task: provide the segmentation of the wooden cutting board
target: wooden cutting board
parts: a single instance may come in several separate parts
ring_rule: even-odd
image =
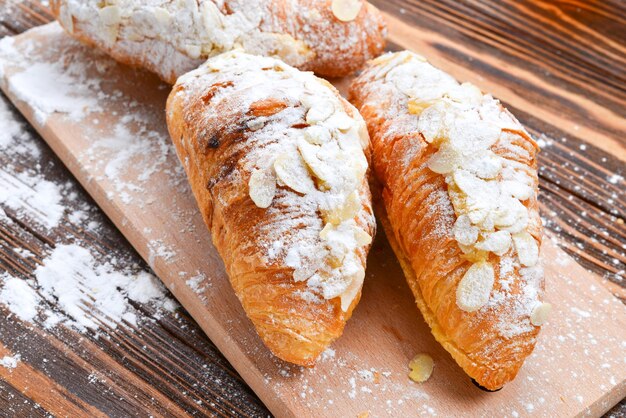
[[[596,277],[584,270],[547,238],[542,249],[547,281],[547,299],[555,306],[549,323],[543,329],[537,347],[514,382],[495,394],[479,390],[432,337],[414,303],[397,262],[382,232],[377,235],[369,260],[362,300],[344,333],[313,369],[298,368],[275,359],[264,347],[235,297],[196,205],[167,134],[164,118],[165,101],[170,88],[151,75],[124,67],[68,38],[55,23],[0,42],[0,87],[19,108],[152,268],[275,415],[282,417],[317,416],[338,417],[439,415],[444,416],[565,416],[601,414],[626,395],[626,307],[599,284]],[[408,361],[417,353],[429,353],[436,363],[432,378],[422,385],[408,380]]]

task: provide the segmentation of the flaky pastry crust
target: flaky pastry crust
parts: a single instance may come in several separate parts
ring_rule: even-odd
[[[170,133],[215,246],[223,260],[233,288],[261,338],[274,354],[284,360],[310,367],[323,350],[340,335],[360,297],[366,258],[375,226],[366,176],[369,141],[363,120],[358,113],[331,85],[309,73],[303,73],[275,59],[252,56],[239,52],[230,52],[212,59],[198,69],[180,78],[169,97],[167,105],[167,120]],[[333,158],[341,158],[342,164],[335,164]]]
[[[537,202],[537,146],[517,120],[496,101],[469,85],[462,85],[415,54],[408,52],[385,55],[373,61],[351,87],[351,99],[366,121],[372,142],[373,166],[375,175],[382,188],[382,202],[377,212],[389,240],[400,262],[417,304],[435,337],[465,371],[482,386],[491,390],[499,389],[516,376],[525,359],[533,350],[539,330],[537,312],[548,308],[538,300],[543,297],[544,282],[534,251],[540,243],[542,231]],[[505,202],[522,211],[519,224],[494,228],[493,221],[473,220],[482,225],[481,229],[469,221],[463,226],[458,213],[471,203],[461,189],[469,187],[462,180],[468,177],[481,186],[490,184],[503,193],[509,193],[502,183],[509,172],[521,176],[522,185],[512,181],[510,187],[519,186],[519,199],[507,194]],[[494,137],[481,152],[485,159],[481,165],[475,163],[470,137],[476,137],[476,144],[487,137],[480,131],[495,128]],[[458,115],[473,122],[459,127],[454,118]],[[494,160],[499,174],[486,173]],[[482,269],[483,275],[468,274],[470,269]],[[475,283],[460,284],[467,277]],[[445,110],[432,112],[435,105]],[[523,244],[531,240],[528,252]],[[482,198],[498,200],[488,194]],[[450,139],[456,134],[457,145]],[[478,212],[466,212],[475,217]]]

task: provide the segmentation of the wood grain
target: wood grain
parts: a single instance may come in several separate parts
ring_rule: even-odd
[[[439,48],[454,62],[467,66],[487,80],[493,80],[522,95],[529,89],[535,89],[535,78],[526,78],[530,73],[540,79],[542,88],[558,77],[558,91],[588,97],[623,117],[623,67],[614,57],[623,57],[625,12],[622,2],[544,1],[463,2],[449,1],[390,1],[378,1],[378,6],[421,31],[425,27],[456,41],[453,48]],[[625,136],[606,134],[607,127],[600,128],[601,135],[573,128],[582,121],[588,122],[584,111],[577,110],[577,116],[565,118],[567,129],[557,129],[542,112],[525,112],[515,107],[514,113],[537,134],[545,134],[546,141],[553,144],[541,154],[542,165],[552,167],[542,173],[543,216],[549,229],[559,234],[559,245],[576,256],[583,265],[613,281],[612,291],[623,296],[624,244],[624,180],[613,184],[606,180],[618,174],[624,175],[624,164],[613,147]],[[71,225],[53,233],[41,231],[13,216],[15,222],[11,225],[0,224],[0,267],[26,279],[53,244],[73,235],[103,251],[114,249],[128,256],[129,263],[141,263],[138,258],[85,194],[79,190],[78,201],[90,206],[89,214],[108,227],[97,238],[82,225]],[[185,316],[167,324],[166,340],[175,346],[190,347],[193,353],[191,370],[201,369],[203,360],[219,353]],[[47,11],[35,1],[4,1],[0,2],[0,22],[6,31],[0,34],[19,33],[48,19]],[[26,166],[41,165],[48,168],[48,179],[76,183],[49,150],[44,147],[41,160],[33,157],[22,163]],[[10,407],[33,416],[43,415],[42,409],[34,404],[23,408],[21,402],[27,398],[0,380],[0,406],[11,400]],[[215,383],[208,374],[202,378],[219,391],[224,386],[245,387],[222,358],[222,363],[216,360],[214,373],[221,376],[221,384]],[[240,409],[246,415],[263,414],[261,406],[248,391],[248,396],[233,396],[231,401],[240,406],[257,405],[256,409]],[[547,107],[560,100],[563,95],[549,95],[542,91],[533,94],[536,106]],[[217,415],[229,414],[220,397],[213,398],[209,391],[197,394],[220,412],[211,412]],[[505,60],[527,70],[517,82],[518,74],[508,76],[507,65],[498,65]],[[13,251],[16,246],[38,251],[36,260],[24,259]],[[29,329],[1,336],[0,341],[22,338],[28,340]],[[139,364],[135,372],[148,382],[159,381]],[[510,43],[523,45],[522,52],[510,53]],[[560,57],[563,52],[553,45],[563,45],[569,51],[566,60]],[[615,417],[626,412],[625,402],[612,413]],[[548,16],[529,25],[529,16]],[[579,67],[591,68],[598,73],[575,71]],[[172,401],[177,402],[182,396],[173,389]],[[70,340],[64,340],[65,350],[73,350]],[[126,348],[120,348],[117,357],[124,358]],[[524,55],[525,48],[533,48],[533,55]],[[0,163],[6,166],[6,156],[0,155]],[[89,393],[94,389],[86,385],[81,390]],[[535,37],[537,25],[541,28],[541,36]],[[563,68],[570,72],[566,77],[560,76]],[[609,197],[615,201],[614,205],[607,204]],[[551,13],[538,12],[538,7]],[[478,59],[482,65],[472,65]],[[507,13],[496,12],[507,8]],[[593,47],[592,53],[584,49]],[[605,57],[597,61],[598,54]],[[589,172],[594,173],[589,182]],[[622,93],[614,94],[621,87]]]

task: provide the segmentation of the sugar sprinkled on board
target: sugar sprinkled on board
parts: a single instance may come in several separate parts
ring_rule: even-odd
[[[32,219],[36,220],[47,228],[51,228],[57,225],[65,212],[65,208],[61,204],[62,197],[60,187],[56,184],[43,179],[39,176],[24,172],[13,174],[9,174],[0,169],[0,203],[20,213],[26,214]]]
[[[0,303],[4,304],[8,307],[10,311],[22,320],[30,321],[37,316],[37,307],[41,300],[37,294],[29,284],[25,281],[11,276],[6,273],[0,277]]]
[[[129,300],[144,303],[151,303],[162,308],[171,309],[175,306],[167,296],[164,288],[155,277],[144,271],[134,274],[125,273],[116,269],[109,263],[97,263],[92,254],[86,249],[75,244],[57,246],[53,251],[35,271],[38,286],[46,299],[52,301],[70,318],[69,324],[81,330],[86,328],[97,329],[100,321],[114,328],[124,319],[136,326],[136,319],[130,308]]]
[[[0,366],[10,370],[16,368],[18,364],[21,360],[21,354],[17,354],[13,356],[4,356],[4,357],[0,359]]]
[[[97,109],[98,105],[95,94],[83,85],[74,83],[75,79],[67,74],[56,65],[52,65],[48,63],[38,63],[10,77],[8,81],[10,91],[19,99],[25,101],[35,110],[35,117],[38,123],[43,125],[50,114],[57,112],[65,113],[72,119],[81,119],[87,110]],[[85,71],[78,66],[75,66],[72,71]]]

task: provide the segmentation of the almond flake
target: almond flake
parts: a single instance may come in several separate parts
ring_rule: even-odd
[[[121,10],[119,6],[108,6],[99,10],[99,17],[103,24],[108,25],[118,25],[121,21]]]
[[[492,252],[498,255],[502,255],[507,252],[511,245],[511,234],[506,231],[499,231],[495,232],[486,234],[483,240],[475,245],[476,249]]]
[[[223,26],[222,16],[216,4],[212,1],[203,1],[201,7],[201,13],[205,29],[206,29],[208,33],[213,33],[216,29],[224,27]]]
[[[538,260],[539,249],[537,243],[530,233],[524,231],[513,235],[513,239],[520,263],[524,266],[531,267],[537,264]]]
[[[302,194],[307,194],[316,190],[315,185],[300,155],[298,154],[284,153],[277,157],[274,163],[274,168],[278,179],[291,189]]]
[[[457,288],[456,295],[456,301],[459,308],[467,312],[472,312],[478,310],[488,302],[494,284],[495,276],[494,269],[490,263],[486,262],[479,262],[472,265],[467,271],[461,280]]]
[[[453,228],[454,237],[458,243],[467,246],[474,244],[478,238],[479,229],[471,224],[470,218],[466,215],[460,215],[456,221]]]
[[[353,219],[357,214],[360,210],[362,206],[361,202],[360,197],[356,191],[353,191],[348,197],[343,205],[333,210],[326,213],[326,220],[334,225],[338,225],[342,222],[346,220]]]
[[[372,241],[372,236],[370,235],[360,227],[355,227],[354,232],[354,236],[358,246],[362,246],[369,245]]]
[[[466,169],[481,179],[495,179],[502,169],[502,159],[490,150],[477,154],[475,154],[465,160],[463,164],[463,168]]]
[[[328,129],[322,126],[317,125],[308,127],[304,131],[304,138],[310,143],[316,145],[323,145],[331,140],[331,135]]]
[[[545,302],[538,302],[532,311],[531,316],[531,323],[536,326],[542,326],[547,320],[550,314],[552,309],[552,304]]]
[[[306,121],[309,125],[313,125],[324,121],[328,119],[335,111],[333,103],[327,100],[314,104],[314,106],[309,109],[306,115]]]
[[[361,289],[365,276],[365,271],[361,265],[358,270],[355,274],[348,278],[349,284],[347,288],[340,294],[341,306],[343,312],[347,312],[347,311],[358,293]]]
[[[411,99],[407,102],[408,112],[411,114],[415,115],[419,115],[426,109],[431,106],[432,103],[428,102],[420,101],[416,99]]]
[[[333,0],[332,2],[331,9],[334,16],[341,21],[345,22],[349,22],[354,20],[358,15],[363,5],[362,0]]]
[[[336,227],[331,223],[327,223],[322,230],[321,232],[320,230],[320,238],[324,240],[327,240],[330,233]]]
[[[201,54],[201,46],[199,45],[188,44],[184,46],[184,49],[187,55],[191,58],[196,59],[200,58]]]
[[[345,132],[352,128],[355,125],[355,121],[344,112],[336,112],[329,118],[327,122],[329,126],[336,128],[343,132]]]
[[[443,144],[436,153],[431,156],[427,163],[428,168],[434,172],[440,174],[448,174],[461,164],[461,155],[455,150],[447,144]]]
[[[164,8],[160,7],[155,7],[153,11],[156,20],[162,25],[166,25],[171,21],[172,17],[172,16],[169,12],[169,11]]]
[[[427,142],[431,143],[435,142],[439,139],[445,137],[447,130],[447,126],[445,118],[447,111],[446,104],[441,101],[425,109],[420,115],[417,126],[418,130],[424,137]]]
[[[268,170],[264,171],[255,169],[252,173],[248,184],[249,188],[249,194],[255,205],[261,208],[266,208],[270,206],[275,195],[276,189],[276,180],[272,172]]]
[[[298,140],[298,149],[303,159],[309,168],[316,177],[323,181],[329,181],[332,177],[332,171],[330,167],[319,159],[317,155],[321,148],[321,147],[311,144],[303,138]]]
[[[434,367],[434,363],[433,358],[426,354],[417,354],[409,363],[409,367],[411,370],[409,374],[409,378],[414,381],[418,383],[422,383],[427,381],[432,374]]]

